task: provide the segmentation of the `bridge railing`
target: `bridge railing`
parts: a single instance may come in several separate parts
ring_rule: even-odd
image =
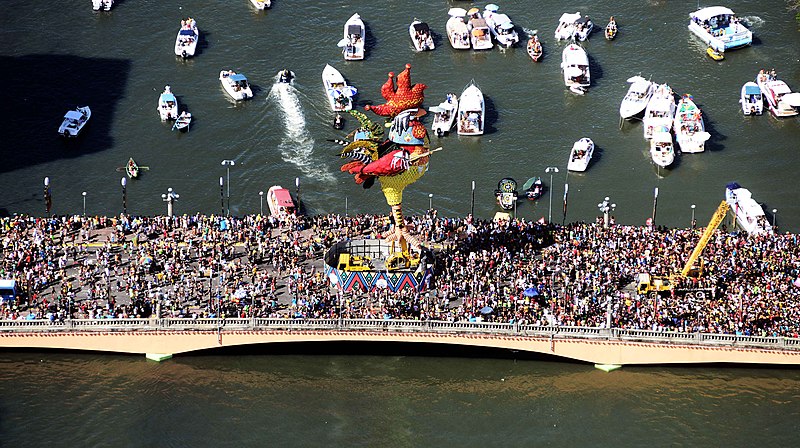
[[[800,338],[769,336],[756,336],[629,329],[567,326],[539,326],[535,325],[486,322],[460,322],[378,319],[301,319],[279,318],[176,318],[146,319],[87,319],[56,321],[44,320],[0,321],[0,334],[16,333],[63,332],[190,331],[264,330],[269,331],[326,331],[339,330],[373,332],[433,333],[459,335],[472,334],[507,336],[549,337],[555,339],[595,339],[717,346],[776,348],[800,350]]]

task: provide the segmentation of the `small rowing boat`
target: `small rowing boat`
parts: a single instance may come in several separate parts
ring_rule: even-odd
[[[131,178],[137,178],[139,174],[139,167],[137,163],[135,162],[133,158],[129,158],[129,160],[127,164],[126,163],[125,171],[128,177]]]
[[[172,128],[174,130],[188,130],[190,124],[192,119],[192,114],[184,110],[178,117],[175,122]]]

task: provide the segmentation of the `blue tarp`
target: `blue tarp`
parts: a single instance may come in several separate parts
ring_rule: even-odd
[[[230,79],[234,81],[247,81],[247,79],[244,75],[240,74],[235,74],[230,76]]]
[[[757,86],[753,86],[747,85],[749,86],[745,86],[745,94],[748,95],[757,95],[761,93],[761,89]]]
[[[180,35],[188,36],[192,36],[194,35],[194,31],[190,29],[182,29],[184,30],[180,30]]]

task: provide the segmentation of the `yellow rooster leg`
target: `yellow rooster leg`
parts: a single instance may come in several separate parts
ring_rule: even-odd
[[[402,204],[398,204],[391,207],[391,212],[394,222],[394,226],[385,239],[389,242],[396,241],[402,243],[404,241],[416,249],[421,249],[421,244],[417,238],[409,233],[406,227],[402,211]]]

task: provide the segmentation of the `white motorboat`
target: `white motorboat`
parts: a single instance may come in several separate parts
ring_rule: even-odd
[[[643,120],[644,124],[643,129],[645,139],[651,139],[656,128],[664,127],[669,131],[672,129],[676,108],[675,98],[672,90],[667,84],[659,84],[656,88],[646,108]]]
[[[175,120],[178,116],[178,103],[175,96],[171,91],[171,87],[167,85],[159,96],[157,110],[162,121]]]
[[[774,72],[768,73],[761,71],[757,76],[756,81],[761,91],[769,109],[775,117],[788,117],[798,115],[797,107],[800,107],[800,93],[793,93],[785,82],[778,79]]]
[[[562,61],[561,66],[563,73],[565,85],[571,89],[574,93],[583,94],[590,85],[590,71],[588,57],[584,49],[579,44],[571,43],[562,52]]]
[[[232,70],[222,70],[219,75],[219,79],[226,93],[235,100],[246,100],[253,97],[252,91],[248,81],[245,75],[237,73]]]
[[[737,182],[733,182],[726,185],[725,195],[725,199],[736,217],[736,223],[749,234],[753,235],[768,234],[772,234],[774,231],[773,227],[768,220],[761,205],[752,198],[752,193],[747,189],[741,187]]]
[[[464,20],[467,11],[462,8],[451,8],[448,12],[449,18],[446,24],[446,32],[451,46],[455,49],[462,50],[471,48],[471,44],[469,34],[469,30]]]
[[[575,36],[576,28],[576,22],[582,17],[580,11],[573,14],[565,13],[560,17],[558,25],[555,32],[555,38],[558,40],[570,40]]]
[[[483,94],[473,79],[464,90],[461,95],[458,101],[458,129],[457,133],[460,135],[481,135],[484,133],[485,109],[485,103]]]
[[[470,39],[473,50],[489,50],[493,48],[490,29],[488,23],[481,15],[477,8],[473,8],[467,13],[471,12],[467,24],[469,31]]]
[[[348,85],[340,72],[330,65],[326,65],[322,73],[323,86],[325,90],[328,101],[333,111],[348,111],[352,109],[353,103],[353,97],[357,92],[356,88]]]
[[[653,94],[655,85],[654,83],[640,76],[634,76],[627,80],[630,86],[620,105],[620,117],[624,119],[630,119],[643,113]]]
[[[429,107],[429,111],[434,113],[431,129],[433,133],[439,137],[441,137],[449,132],[454,122],[458,109],[459,104],[458,97],[453,93],[448,93],[445,101],[436,106]]]
[[[93,10],[97,11],[102,10],[106,11],[110,11],[114,3],[114,0],[92,0],[92,4]]]
[[[587,40],[590,34],[593,30],[593,24],[591,20],[588,16],[584,16],[576,20],[575,25],[575,33],[574,35],[577,40],[582,41]]]
[[[355,13],[347,20],[344,26],[344,38],[339,42],[343,49],[344,60],[363,60],[365,56],[365,25],[359,14]]]
[[[260,10],[264,10],[271,7],[271,0],[250,0],[251,4],[257,9]]]
[[[584,137],[575,142],[570,152],[567,170],[581,172],[586,171],[592,157],[595,145],[591,139],[587,137]]]
[[[728,50],[750,45],[753,39],[752,32],[741,23],[732,10],[722,6],[714,6],[700,9],[690,14],[689,30],[696,35],[711,48],[717,52],[722,53]]]
[[[76,137],[86,124],[91,116],[91,111],[89,106],[81,106],[67,112],[64,116],[64,118],[58,130],[59,134],[65,137]]]
[[[418,19],[414,19],[409,27],[409,34],[416,51],[430,51],[436,48],[431,33],[430,29],[427,23],[419,21]]]
[[[672,135],[668,129],[660,125],[657,130],[655,130],[650,141],[650,154],[652,159],[655,164],[661,167],[666,167],[672,164],[675,159],[675,153],[673,144]]]
[[[199,33],[195,19],[188,18],[181,21],[181,28],[178,33],[176,38],[174,50],[176,56],[180,56],[186,58],[194,56],[199,38]]]
[[[702,116],[702,112],[695,104],[691,95],[685,94],[679,102],[677,106],[676,115],[674,121],[674,126],[677,142],[682,153],[696,153],[703,152],[705,143],[710,137],[709,133],[705,131],[704,122]]]
[[[505,48],[508,48],[519,42],[519,37],[510,18],[505,14],[497,13],[496,5],[491,4],[486,6],[483,16],[489,27],[490,31],[498,45]]]
[[[296,208],[295,204],[288,189],[279,186],[271,186],[267,193],[266,198],[272,217],[283,218],[294,213]]]
[[[763,95],[759,86],[754,82],[751,81],[744,84],[741,89],[740,102],[742,109],[744,115],[761,115],[763,112]]]

